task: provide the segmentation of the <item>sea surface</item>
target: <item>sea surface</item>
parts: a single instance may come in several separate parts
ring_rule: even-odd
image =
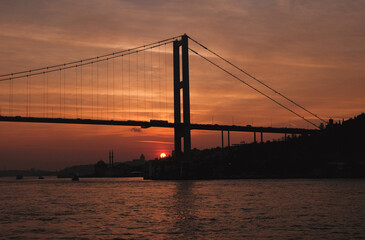
[[[327,239],[365,239],[365,179],[332,179],[320,180],[300,179],[278,180],[221,180],[199,181],[145,181],[141,178],[81,178],[79,182],[73,182],[69,179],[58,179],[54,177],[47,177],[43,180],[26,176],[22,181],[11,178],[0,178],[0,239]]]

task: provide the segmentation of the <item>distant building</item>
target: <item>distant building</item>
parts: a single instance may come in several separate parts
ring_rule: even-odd
[[[107,170],[108,170],[108,165],[103,161],[101,160],[99,161],[94,165],[95,171],[94,170],[95,176],[104,176]]]
[[[146,160],[145,161],[145,157],[142,153],[139,159],[135,159],[130,162],[128,162],[128,165],[133,166],[141,166],[145,164]]]

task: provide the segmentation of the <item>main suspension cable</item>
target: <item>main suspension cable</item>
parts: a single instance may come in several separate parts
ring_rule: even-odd
[[[254,87],[235,75],[228,71],[222,67],[203,56],[194,50],[190,48],[189,49],[189,50],[218,68],[225,72],[231,76],[249,87],[259,93],[277,104],[282,107],[299,117],[301,118],[312,125],[318,128],[320,127],[318,126],[309,120],[300,115],[294,111],[287,107],[281,103],[272,98],[258,89]]]
[[[54,68],[58,68],[67,66],[88,61],[97,60],[101,58],[118,55],[120,54],[129,52],[134,51],[140,49],[144,49],[149,47],[155,45],[163,43],[170,41],[170,42],[176,39],[181,37],[183,35],[181,35],[169,38],[159,41],[145,45],[125,50],[123,50],[95,57],[93,57],[76,61],[51,66],[34,69],[12,73],[0,75],[0,77],[3,77],[16,75],[21,74],[34,72],[38,71],[47,70]]]
[[[8,74],[2,75],[2,77],[11,75],[13,77],[8,77],[0,79],[0,82],[3,81],[13,80],[16,79],[33,76],[42,74],[47,73],[55,72],[61,70],[69,69],[92,64],[95,63],[106,61],[116,58],[140,52],[155,48],[163,45],[166,44],[172,43],[174,41],[167,41],[169,42],[158,43],[160,44],[149,46],[152,44],[145,45],[145,48],[144,48],[137,50],[128,50],[122,51],[119,53],[104,55],[99,57],[91,58],[88,60],[81,60],[73,63],[76,65],[71,65],[67,63],[58,65],[57,64],[58,68],[54,69],[51,68],[55,68],[54,66],[50,67],[42,68],[43,69],[48,69],[40,72],[37,68],[37,70],[32,70],[16,73],[18,74],[22,73],[25,75],[13,76],[12,74]],[[75,63],[79,63],[80,64],[75,64]],[[89,60],[92,59],[93,61]],[[113,55],[111,56],[108,55]]]
[[[292,100],[287,97],[274,89],[268,85],[258,79],[251,74],[240,68],[236,65],[221,56],[208,48],[202,44],[195,40],[190,37],[188,38],[190,39],[197,44],[208,51],[227,63],[243,73],[254,80],[258,82],[275,93],[282,97],[293,104],[307,112],[318,119],[325,123],[329,123],[328,122],[299,104]]]

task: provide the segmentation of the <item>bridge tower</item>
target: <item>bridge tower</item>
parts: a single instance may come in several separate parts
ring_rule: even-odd
[[[190,105],[189,82],[189,67],[188,44],[188,37],[185,33],[180,40],[175,40],[173,43],[173,60],[174,82],[174,125],[175,147],[175,155],[180,164],[180,177],[187,176],[187,170],[190,162],[191,156],[191,140],[190,117]],[[180,56],[180,46],[181,48],[181,59]],[[181,101],[181,91],[182,93],[182,104]],[[181,105],[183,110],[181,113]],[[180,63],[180,58],[181,60],[181,66]],[[183,115],[183,118],[180,117]]]

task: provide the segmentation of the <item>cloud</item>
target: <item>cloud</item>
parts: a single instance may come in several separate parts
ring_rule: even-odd
[[[59,64],[104,54],[117,50],[143,45],[173,36],[186,33],[280,92],[322,116],[337,116],[350,117],[364,110],[365,62],[365,27],[365,1],[319,0],[294,1],[286,0],[229,0],[225,1],[211,0],[194,1],[190,0],[154,1],[143,0],[135,1],[102,1],[84,0],[76,1],[66,0],[54,1],[2,0],[0,4],[0,74]],[[191,116],[193,122],[206,123],[239,124],[270,125],[271,121],[275,123],[292,121],[295,117],[229,76],[190,53]],[[129,88],[126,79],[127,73],[122,80],[120,62],[116,60],[115,116],[123,120],[136,118],[145,121],[151,119],[172,120],[172,69],[167,70],[169,89],[160,91],[156,72],[153,81],[147,80],[147,101],[137,94],[144,89],[141,78],[145,75],[139,75],[139,82],[135,81],[135,61],[132,65],[131,87],[140,87],[125,94],[125,88]],[[173,129],[152,129],[142,129],[125,127],[119,137],[124,135],[123,145],[129,145],[131,137],[139,138],[162,136],[167,139],[173,135]],[[75,130],[74,139],[79,135],[86,136],[97,135],[96,141],[114,136],[113,142],[117,142],[113,128],[94,127]],[[86,87],[91,77],[87,75],[91,72],[95,82],[95,71],[85,66],[83,70],[84,78],[83,93],[88,93],[88,98],[82,99],[83,104],[89,106],[89,112],[95,112],[95,88]],[[66,89],[72,89],[65,98],[71,114],[75,113],[74,91],[76,74],[73,70],[67,70]],[[42,87],[37,83],[42,83],[42,78],[34,78],[32,89],[32,111],[37,100],[42,101]],[[107,104],[106,80],[99,78],[99,107],[104,108]],[[10,87],[5,83],[0,85],[2,112],[6,111],[8,95],[2,93]],[[14,101],[26,101],[20,97],[21,86],[26,86],[23,80],[16,83]],[[57,115],[59,103],[58,93],[49,99]],[[59,75],[50,75],[50,85],[57,86]],[[190,41],[189,46],[200,53],[209,55]],[[100,64],[100,76],[105,77],[105,64]],[[62,149],[67,149],[66,143],[60,144],[60,150],[57,154],[62,158]],[[159,102],[167,93],[169,102],[165,105]],[[160,141],[145,141],[145,143],[169,144],[173,143]],[[203,146],[210,137],[202,137],[199,143]],[[48,135],[39,132],[37,138],[47,139]],[[258,87],[252,80],[240,75],[246,81]],[[157,50],[154,55],[157,66]],[[144,55],[140,53],[140,65]],[[3,139],[9,138],[3,131]],[[53,126],[62,131],[63,127]],[[167,50],[171,54],[171,44]],[[112,112],[109,105],[109,117]]]

